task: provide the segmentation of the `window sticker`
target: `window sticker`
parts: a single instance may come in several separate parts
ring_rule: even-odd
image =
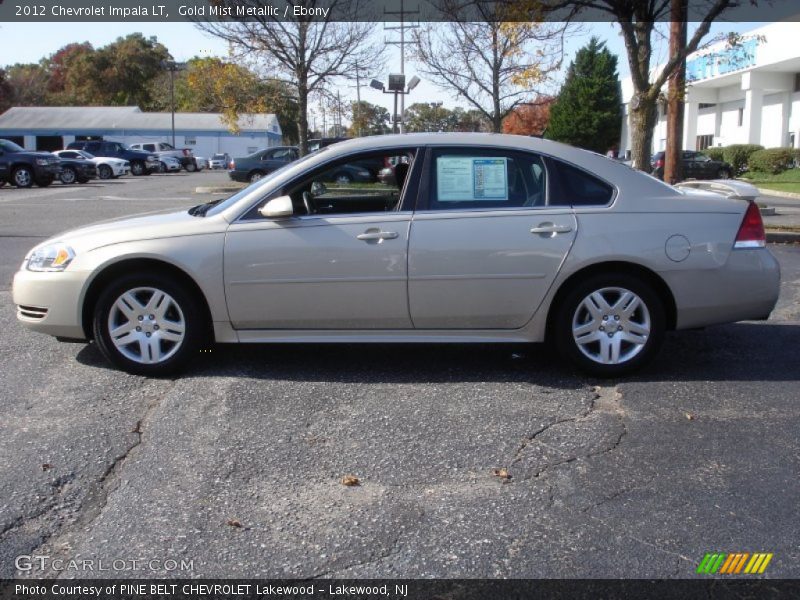
[[[487,201],[508,201],[507,157],[476,157],[442,156],[437,158],[437,202]]]

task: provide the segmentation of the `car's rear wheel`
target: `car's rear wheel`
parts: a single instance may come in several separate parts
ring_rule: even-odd
[[[60,179],[62,183],[67,184],[72,184],[76,183],[77,179],[77,174],[74,168],[70,167],[64,167],[60,175]]]
[[[249,174],[249,181],[252,183],[258,181],[264,177],[264,173],[260,171],[255,171]]]
[[[131,275],[120,278],[107,287],[98,299],[93,320],[94,337],[102,353],[110,362],[129,373],[152,376],[168,375],[181,369],[201,345],[205,330],[201,307],[191,293],[171,278],[159,274],[149,275]]]
[[[642,367],[655,356],[663,340],[665,321],[663,302],[648,284],[634,276],[622,274],[601,274],[581,282],[571,288],[557,309],[554,325],[555,342],[561,355],[589,374],[605,377],[618,376],[632,372]]]
[[[194,172],[198,170],[196,165],[193,161],[189,161],[184,167],[187,172]]]
[[[28,188],[32,187],[34,180],[33,171],[28,167],[22,166],[15,169],[12,175],[12,180],[15,186],[19,188]]]
[[[731,177],[731,172],[727,169],[720,169],[717,174],[717,178],[720,179],[727,179]]]
[[[111,168],[107,165],[103,164],[98,167],[98,174],[99,178],[104,180],[109,179],[113,176],[113,172]]]

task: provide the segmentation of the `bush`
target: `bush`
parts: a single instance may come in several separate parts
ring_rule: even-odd
[[[764,146],[753,144],[735,144],[723,148],[723,154],[724,160],[732,166],[735,175],[747,170],[750,156],[755,152],[764,149]]]
[[[701,152],[713,160],[718,161],[724,161],[724,147],[709,147]]]
[[[795,161],[797,157],[797,151],[791,148],[772,148],[756,151],[750,155],[748,163],[750,170],[766,173],[777,174],[793,167]]]

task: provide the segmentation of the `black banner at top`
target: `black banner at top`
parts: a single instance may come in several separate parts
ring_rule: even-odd
[[[562,0],[23,0],[0,0],[0,22],[170,22],[223,21],[286,21],[290,20],[388,22],[482,21],[491,20],[514,22],[574,20],[588,22],[616,21],[619,17],[601,7],[629,6],[637,21],[669,21],[669,2],[645,2],[638,0],[597,0],[593,2]],[[718,19],[733,22],[768,22],[780,20],[800,21],[800,4],[795,0],[757,0],[755,4],[748,0],[731,0],[731,6]],[[689,21],[702,21],[713,2],[709,0],[687,0]],[[649,5],[655,12],[643,12]]]

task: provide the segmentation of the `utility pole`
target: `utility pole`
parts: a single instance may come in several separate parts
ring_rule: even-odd
[[[664,171],[664,182],[672,184],[676,183],[682,179],[682,163],[681,159],[684,118],[684,108],[686,84],[686,63],[684,59],[669,79],[668,88],[667,115],[667,130]],[[674,56],[686,46],[687,38],[687,0],[671,0],[670,13],[670,37],[669,46],[670,56]]]
[[[400,11],[390,11],[384,10],[384,15],[395,15],[399,16],[399,26],[384,26],[384,30],[395,30],[399,31],[400,40],[384,40],[385,45],[392,45],[399,46],[400,50],[400,74],[405,75],[404,71],[405,55],[405,33],[407,29],[414,29],[419,27],[415,24],[406,24],[405,17],[409,15],[419,14],[420,10],[405,10],[404,0],[400,0]],[[401,95],[400,102],[400,133],[405,133],[404,118],[404,95]],[[392,119],[394,123],[397,113],[397,108],[395,102],[395,113]]]

